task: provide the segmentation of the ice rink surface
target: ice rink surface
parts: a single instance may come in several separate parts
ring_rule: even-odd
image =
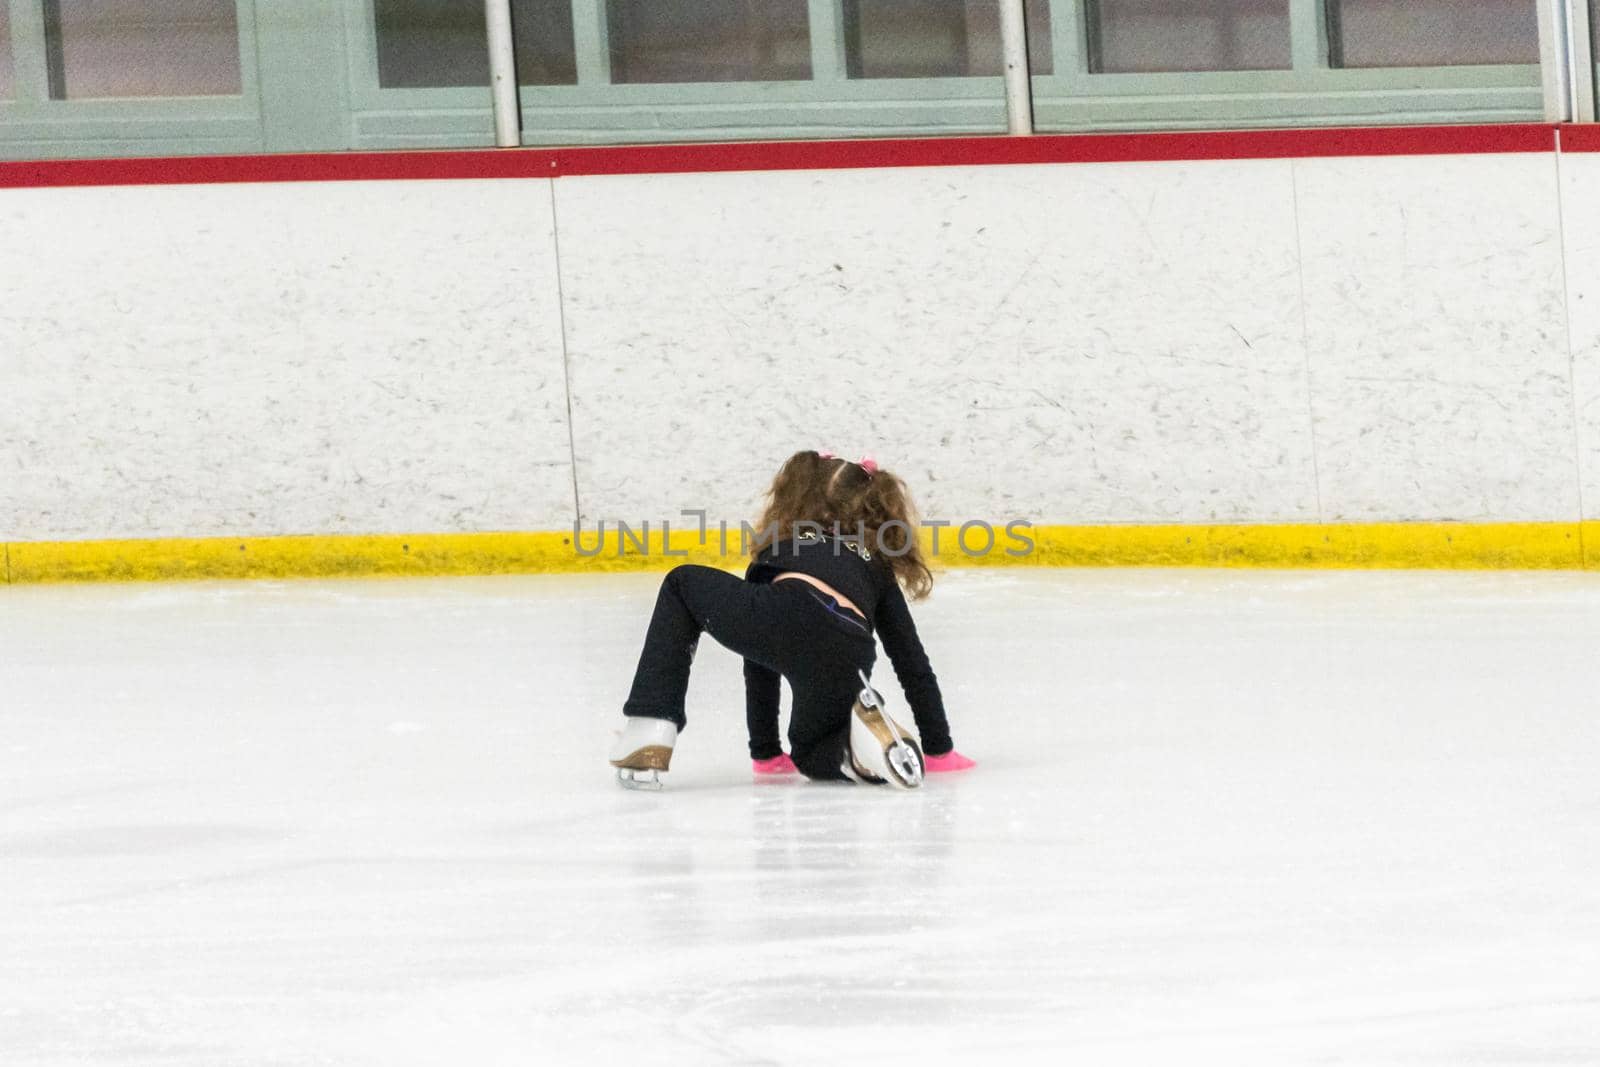
[[[956,744],[982,765],[912,793],[750,778],[737,659],[706,642],[690,694],[691,721],[662,794],[622,792],[604,764],[658,576],[0,589],[0,1065],[104,1065],[951,1064],[1229,1065],[1589,1065],[1600,1061],[1600,577],[1576,575],[1031,570],[947,575],[918,616],[949,701]]]

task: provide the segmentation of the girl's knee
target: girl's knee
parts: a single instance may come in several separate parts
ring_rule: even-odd
[[[701,565],[691,564],[679,564],[669,570],[663,580],[663,584],[676,587],[704,572],[720,575],[722,572]]]
[[[845,778],[842,769],[848,750],[848,724],[842,728],[830,731],[825,734],[797,739],[791,729],[790,736],[791,757],[797,768],[806,777],[817,780],[840,780]]]
[[[690,565],[676,565],[662,578],[661,589],[664,592],[670,591],[674,593],[678,592],[692,573],[694,568]]]

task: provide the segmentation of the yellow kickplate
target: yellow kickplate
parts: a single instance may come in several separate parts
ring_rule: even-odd
[[[740,564],[735,536],[725,557],[714,533],[704,547],[694,531],[676,531],[666,546],[659,531],[640,541],[619,538],[613,529],[601,537],[586,531],[575,546],[572,532],[381,535],[335,535],[54,542],[12,542],[6,545],[11,583],[325,577],[420,576],[602,572],[622,570],[664,570],[686,561],[724,567]]]
[[[268,578],[520,574],[663,570],[685,562],[736,569],[744,564],[736,531],[723,543],[714,529],[703,545],[697,531],[674,531],[667,545],[658,529],[641,539],[625,539],[609,528],[603,537],[586,530],[575,544],[572,532],[385,535],[345,535],[11,543],[4,545],[5,579],[11,583]],[[999,525],[991,547],[983,536],[967,536],[964,550],[955,530],[941,530],[936,559],[940,566],[1153,566],[1339,568],[1600,569],[1600,522],[1488,524],[1428,523],[1304,525],[1131,526],[1035,526],[1010,535]],[[932,531],[923,531],[924,548],[933,548]]]
[[[1064,526],[1036,527],[1032,534],[1037,546],[1031,557],[1019,559],[997,554],[969,561],[974,564],[1016,563],[1065,566],[1169,566],[1321,568],[1580,569],[1585,566],[1582,531],[1579,523],[1458,524],[1454,523],[1399,523],[1385,524],[1078,527]]]

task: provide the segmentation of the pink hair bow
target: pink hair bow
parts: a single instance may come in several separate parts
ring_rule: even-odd
[[[870,476],[877,474],[880,468],[875,458],[869,455],[865,455],[855,462]],[[818,451],[817,455],[824,460],[831,460],[837,458],[836,454],[830,451]]]

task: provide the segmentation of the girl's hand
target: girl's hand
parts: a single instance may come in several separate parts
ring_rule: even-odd
[[[949,752],[940,756],[924,755],[924,765],[927,772],[934,773],[956,772],[967,770],[976,766],[976,762],[953,749]]]

